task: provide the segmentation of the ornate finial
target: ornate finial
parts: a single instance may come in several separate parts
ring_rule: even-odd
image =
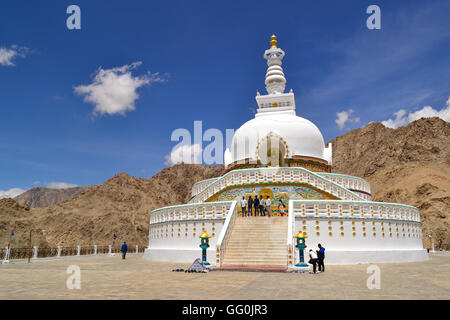
[[[282,60],[285,54],[283,50],[277,47],[277,39],[275,35],[272,34],[270,44],[271,42],[271,48],[264,51],[264,57],[267,61],[268,69],[267,69],[265,82],[267,91],[270,94],[280,94],[284,92],[285,88],[286,80],[284,76],[283,70],[281,66],[282,64]]]
[[[277,38],[274,34],[273,36],[272,34],[270,44],[271,44],[271,48],[277,48]]]

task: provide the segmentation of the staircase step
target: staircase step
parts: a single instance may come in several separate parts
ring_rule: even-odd
[[[264,261],[256,261],[248,260],[244,261],[240,260],[232,261],[224,260],[223,263],[224,266],[236,266],[255,265],[259,265],[268,266],[266,265],[275,266],[287,266],[287,261],[268,261],[270,260]]]
[[[240,264],[244,263],[247,264],[259,264],[263,263],[268,264],[287,264],[287,259],[259,259],[261,260],[253,259],[224,259],[223,262],[225,264]]]
[[[235,244],[242,245],[240,244],[245,244],[245,246],[250,246],[254,245],[258,246],[262,244],[267,244],[267,245],[271,244],[280,245],[286,245],[286,241],[285,239],[275,240],[252,239],[248,241],[247,241],[244,239],[240,240],[230,240],[228,243],[228,245]]]
[[[226,254],[228,255],[235,254],[239,254],[254,255],[263,254],[272,255],[283,254],[285,255],[287,251],[285,250],[272,250],[268,251],[261,248],[257,249],[251,248],[250,249],[238,250],[240,249],[232,250],[234,249],[228,250],[226,250]]]
[[[224,257],[224,261],[237,260],[242,261],[240,260],[249,261],[254,261],[257,256],[251,255],[228,255],[225,259]],[[270,260],[279,261],[286,261],[287,259],[286,255],[274,255],[273,257],[272,255]],[[267,259],[263,259],[263,261],[269,260]]]

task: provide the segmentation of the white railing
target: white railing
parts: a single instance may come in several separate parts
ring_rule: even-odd
[[[295,263],[295,256],[293,239],[293,235],[294,223],[295,223],[293,207],[292,200],[289,201],[288,219],[288,223],[287,242],[287,265],[288,267],[292,267]]]
[[[230,237],[235,220],[237,216],[237,201],[233,201],[233,202],[228,212],[225,222],[218,239],[216,246],[216,265],[221,267],[224,256],[227,244]]]
[[[349,218],[380,219],[419,222],[420,224],[420,217],[419,210],[414,207],[406,205],[390,203],[374,202],[356,201],[316,200],[290,200],[289,205],[289,215],[292,211],[294,217],[312,217],[316,218],[325,217]]]
[[[362,178],[348,175],[333,173],[325,173],[317,172],[318,175],[323,177],[345,188],[358,191],[364,192],[369,194],[371,193],[370,182]],[[220,177],[216,178],[213,178],[200,181],[194,184],[192,188],[192,196],[195,196],[204,190],[210,185],[220,179]]]
[[[218,179],[190,200],[189,203],[198,203],[203,202],[220,191],[228,187],[235,186],[243,186],[251,184],[278,183],[287,183],[292,182],[308,184],[339,198],[339,199],[357,201],[365,201],[359,195],[341,186],[334,182],[306,169],[298,167],[294,168],[288,167],[281,167],[279,168],[260,168],[235,170],[231,171]]]
[[[332,173],[318,173],[319,175],[340,185],[348,189],[350,189],[364,192],[370,194],[371,192],[370,186],[370,182],[362,178],[358,177],[340,174]]]
[[[192,204],[188,204],[165,207],[155,210],[150,213],[150,225],[154,224],[163,223],[174,221],[196,220],[203,219],[224,219],[233,202],[231,201],[224,201],[220,202],[200,203]]]
[[[194,196],[196,195],[202,191],[208,186],[220,178],[210,178],[212,179],[203,180],[196,183],[192,186],[192,196]]]

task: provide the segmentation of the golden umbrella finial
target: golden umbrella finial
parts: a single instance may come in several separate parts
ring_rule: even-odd
[[[296,238],[307,238],[307,237],[306,233],[304,233],[300,230],[298,234],[295,236],[293,237]]]
[[[274,34],[273,36],[272,34],[270,44],[271,44],[271,48],[277,48],[277,38]]]
[[[203,238],[211,238],[211,236],[207,233],[205,228],[203,228],[203,234],[198,237]]]

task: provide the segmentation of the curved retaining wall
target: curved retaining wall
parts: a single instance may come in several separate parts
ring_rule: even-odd
[[[155,210],[150,213],[149,244],[144,253],[144,257],[152,260],[182,262],[192,262],[197,258],[201,257],[200,240],[199,236],[203,233],[203,227],[211,237],[209,241],[210,246],[207,252],[208,256],[208,260],[212,265],[215,262],[216,248],[217,241],[225,221],[226,216],[232,205],[233,201],[226,201],[224,202],[217,202],[171,206]]]
[[[289,205],[288,228],[286,248],[287,266],[292,267],[298,260],[298,250],[296,250],[293,236],[300,230],[307,233],[307,248],[317,249],[317,244],[321,243],[326,249],[326,264],[342,264],[421,261],[427,259],[426,251],[422,246],[422,233],[419,213],[417,208],[401,204],[355,201],[327,200],[290,200]],[[224,235],[227,230],[223,230],[225,219],[233,207],[233,201],[226,201],[165,207],[151,212],[150,219],[149,245],[145,251],[144,257],[151,260],[182,262],[192,262],[201,255],[199,236],[204,228],[212,236],[208,253],[208,261],[212,264],[219,263],[223,253],[216,247],[220,233]]]
[[[287,238],[288,256],[288,264],[291,268],[298,260],[298,251],[295,247],[293,236],[300,230],[307,233],[307,251],[311,249],[316,250],[319,243],[326,248],[326,264],[349,264],[379,262],[405,262],[427,260],[427,255],[422,244],[422,233],[419,213],[417,208],[406,205],[374,202],[331,201],[317,200],[291,200],[289,204],[289,220],[290,226]]]

